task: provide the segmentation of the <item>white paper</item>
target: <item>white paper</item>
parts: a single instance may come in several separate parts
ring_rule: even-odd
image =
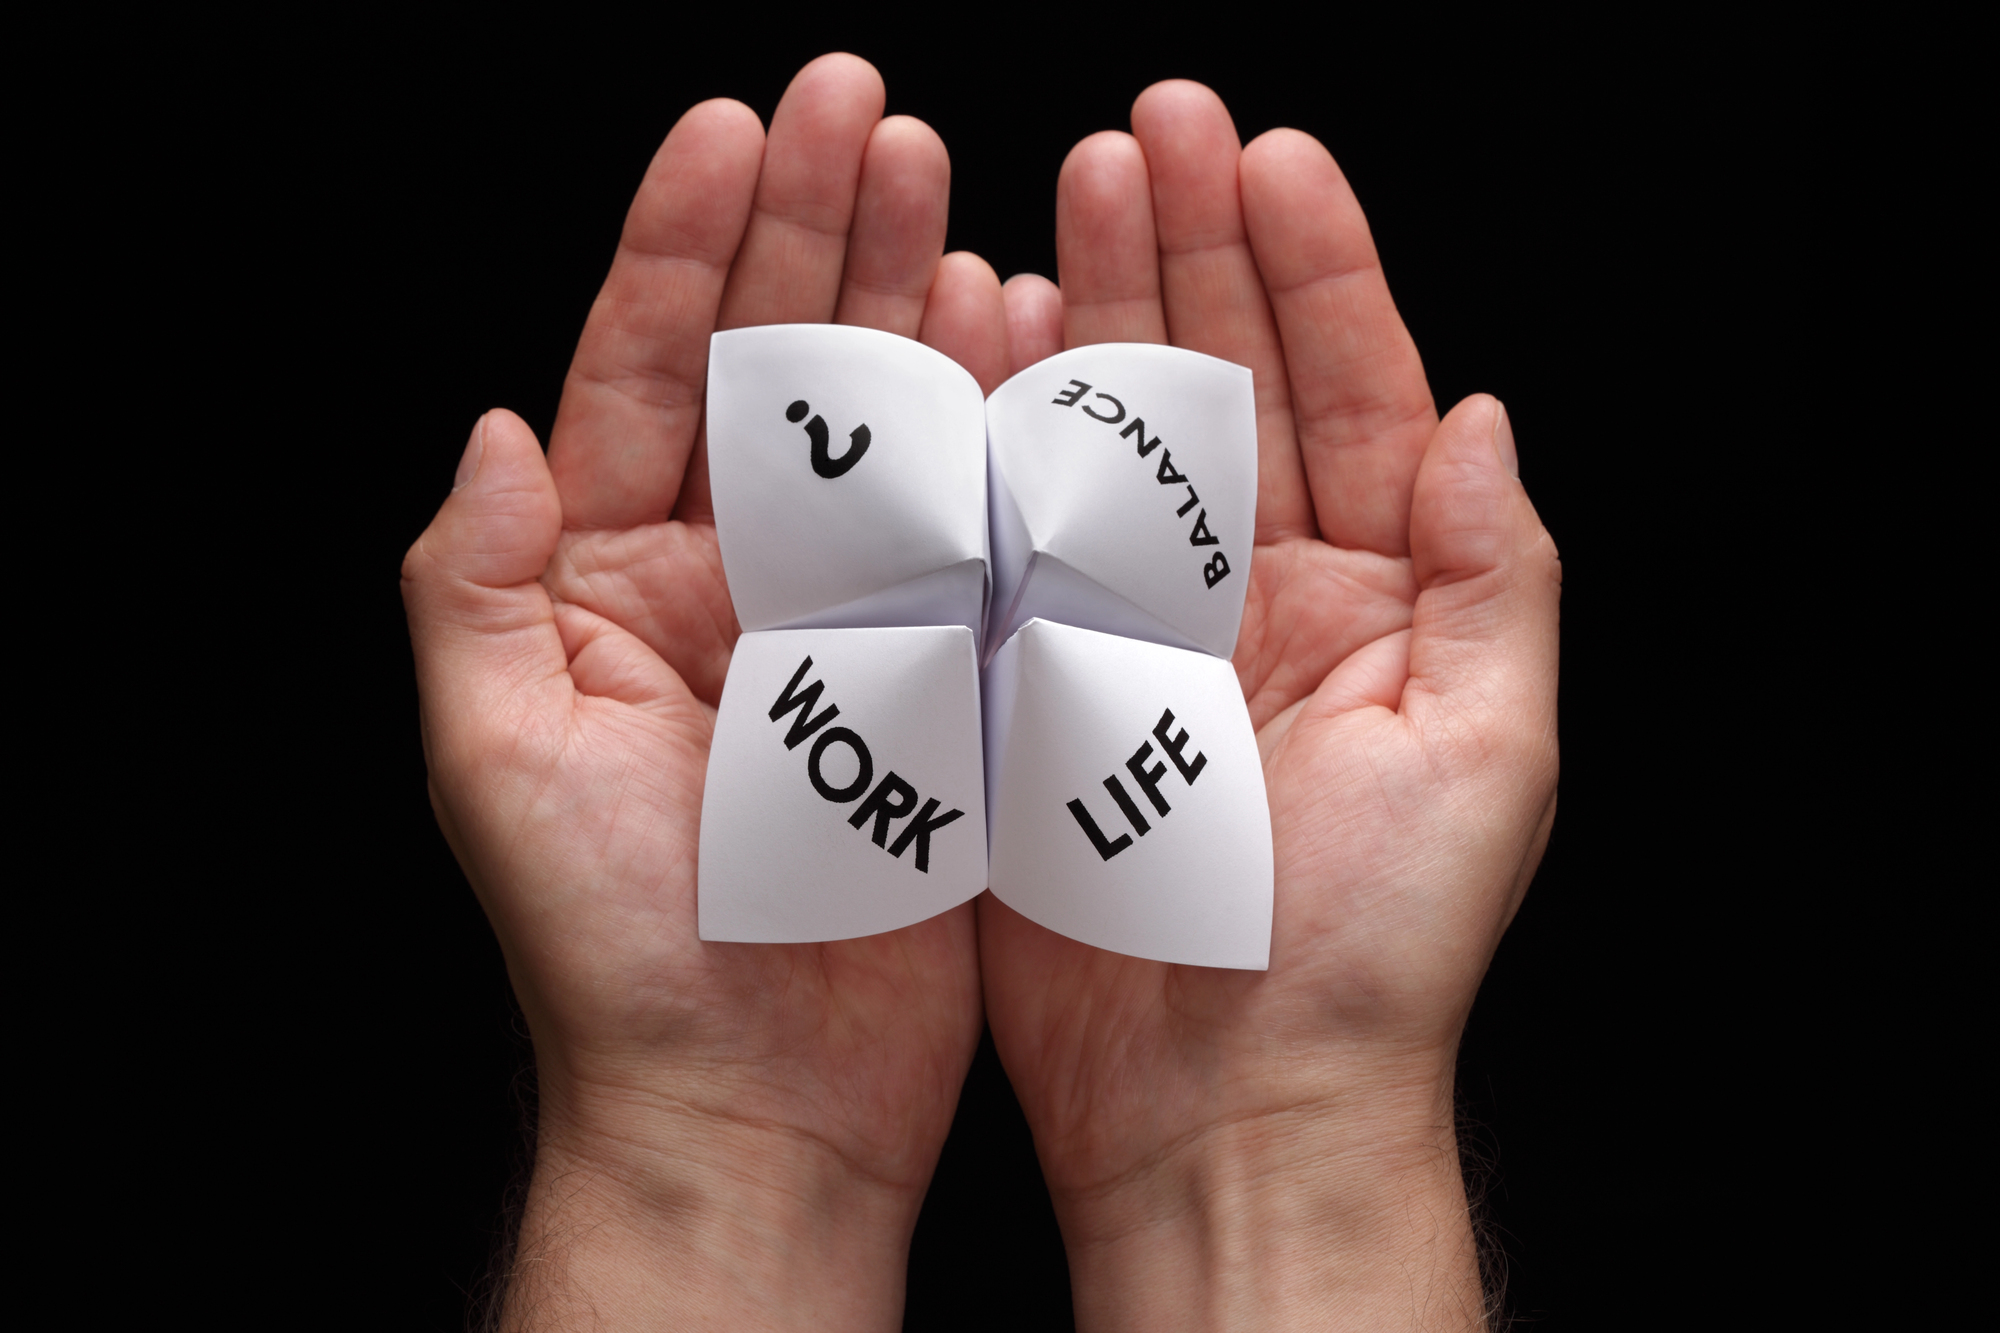
[[[834,325],[775,325],[721,332],[711,336],[706,431],[712,497],[724,570],[740,626],[746,631],[811,626],[963,625],[980,636],[987,594],[985,416],[978,382],[948,357],[909,339],[874,330]]]
[[[859,937],[914,924],[977,896],[988,878],[976,647],[971,630],[955,627],[790,630],[743,634],[736,643],[719,706],[703,798],[698,867],[698,931],[704,940],[799,942]]]
[[[712,337],[706,426],[710,479],[724,570],[742,629],[718,711],[704,795],[698,869],[699,933],[706,940],[801,942],[860,937],[917,923],[991,889],[1017,910],[1067,936],[1122,953],[1180,963],[1260,969],[1268,965],[1273,861],[1261,765],[1240,689],[1230,665],[1249,575],[1256,495],[1256,424],[1250,371],[1200,354],[1150,345],[1100,345],[1061,354],[1008,381],[987,403],[965,370],[921,344],[875,331],[820,325],[738,329]]]
[[[1047,358],[1003,384],[986,403],[994,583],[987,645],[996,650],[1016,628],[1037,616],[1226,657],[1234,652],[1253,550],[1257,476],[1255,399],[1249,369],[1185,349],[1146,344],[1097,344]]]
[[[1271,824],[1259,753],[1239,682],[1230,663],[1214,656],[1035,619],[1002,645],[985,671],[985,758],[991,841],[990,888],[1007,905],[1064,936],[1120,953],[1175,963],[1261,970],[1268,967],[1274,871]]]

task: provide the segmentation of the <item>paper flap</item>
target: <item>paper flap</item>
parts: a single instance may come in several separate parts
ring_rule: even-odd
[[[985,430],[982,396],[974,378],[947,357],[915,341],[874,330],[832,325],[776,325],[727,331],[712,335],[707,385],[706,445],[717,532],[728,585],[741,628],[751,631],[798,623],[958,565],[986,561]],[[979,596],[966,611],[963,598],[922,602],[926,614],[981,627],[984,575]],[[892,598],[884,614],[904,614]]]
[[[807,615],[778,628],[854,628],[961,624],[976,635],[983,633],[982,610],[988,582],[984,562],[972,559],[841,605]]]
[[[1055,555],[1038,552],[1031,560],[1019,586],[1011,612],[1005,618],[1012,629],[1038,618],[1192,651],[1206,650],[1175,629],[1069,566]]]
[[[989,887],[1007,905],[1064,936],[1117,952],[1175,963],[1253,969],[1268,967],[1273,893],[1272,836],[1260,758],[1239,683],[1230,664],[1212,656],[1035,620],[1003,645],[985,671],[992,846]]]
[[[987,845],[978,684],[973,634],[962,626],[910,628],[788,630],[743,634],[736,644],[718,711],[703,796],[698,863],[698,932],[705,941],[805,942],[866,936],[919,922],[975,897],[986,884]]]
[[[1256,413],[1251,371],[1241,366],[1183,349],[1147,344],[1097,344],[1065,352],[1038,363],[1001,386],[986,402],[993,512],[994,604],[1003,615],[989,641],[1001,640],[1028,616],[1008,615],[1034,552],[1049,555],[1174,630],[1180,638],[1222,658],[1234,652],[1254,544],[1257,479]]]

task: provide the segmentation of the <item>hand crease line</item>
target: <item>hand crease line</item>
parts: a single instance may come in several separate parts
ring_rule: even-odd
[[[1170,246],[1162,241],[1158,246],[1161,259],[1191,257],[1226,250],[1244,250],[1254,269],[1254,255],[1249,254],[1250,248],[1247,237],[1239,231],[1233,238],[1183,246]]]
[[[760,220],[818,237],[846,242],[851,230],[852,216],[851,212],[842,219],[838,226],[828,227],[807,218],[804,214],[813,210],[813,205],[801,205],[800,215],[795,216],[759,205],[755,210],[751,223],[752,228]],[[747,241],[750,228],[746,228]]]
[[[898,1192],[908,1192],[908,1184],[865,1166],[852,1154],[842,1149],[825,1136],[797,1125],[766,1117],[723,1116],[684,1099],[663,1094],[655,1094],[662,1109],[726,1130],[745,1129],[772,1132],[822,1151],[861,1180]],[[599,1135],[621,1141],[650,1154],[661,1153],[660,1145],[607,1128],[593,1131]]]
[[[717,247],[716,257],[711,258],[705,253],[696,253],[651,245],[622,236],[612,265],[614,273],[622,262],[651,267],[658,266],[689,267],[725,276],[738,248],[733,244],[725,251]],[[707,249],[695,245],[689,237],[689,249]]]
[[[1094,309],[1102,307],[1139,304],[1157,306],[1161,300],[1158,290],[1152,292],[1126,296],[1104,296],[1089,298],[1074,298],[1065,293],[1065,307]]]
[[[1343,406],[1306,410],[1294,405],[1294,416],[1299,422],[1300,444],[1318,448],[1342,448],[1373,443],[1414,423],[1425,421],[1435,414],[1435,404],[1427,394],[1424,400],[1388,422],[1369,426],[1366,430],[1352,433],[1346,438],[1313,438],[1333,433],[1325,429],[1327,422],[1350,421],[1382,410],[1381,404],[1396,397],[1389,393]]]
[[[581,364],[572,367],[569,378],[585,387],[603,387],[657,412],[698,411],[702,405],[701,396],[706,380],[694,381],[672,371],[619,367],[617,374],[606,374]],[[637,391],[627,386],[634,384],[670,388],[678,392],[668,394],[650,394]]]
[[[1379,273],[1381,268],[1379,256],[1371,256],[1368,260],[1342,267],[1338,267],[1317,273],[1293,283],[1282,285],[1273,285],[1266,281],[1266,289],[1272,300],[1301,292],[1308,288],[1324,284],[1344,284],[1349,280],[1372,272]]]
[[[1317,1111],[1333,1108],[1338,1099],[1333,1097],[1314,1097],[1284,1106],[1239,1112],[1191,1128],[1175,1136],[1122,1171],[1088,1186],[1076,1187],[1063,1191],[1073,1197],[1088,1198],[1110,1194],[1157,1168],[1167,1160],[1215,1133],[1259,1120],[1285,1121],[1302,1118]]]

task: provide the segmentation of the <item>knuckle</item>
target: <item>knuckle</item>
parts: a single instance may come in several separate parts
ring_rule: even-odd
[[[435,570],[437,562],[425,543],[429,535],[428,530],[413,542],[404,555],[400,569],[400,582],[406,600],[412,596],[418,586],[422,585]]]

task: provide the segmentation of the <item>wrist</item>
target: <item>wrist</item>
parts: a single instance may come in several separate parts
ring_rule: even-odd
[[[535,1164],[506,1291],[502,1327],[512,1331],[600,1328],[779,1329],[872,1330],[900,1328],[909,1242],[926,1183],[873,1179],[822,1141],[790,1127],[732,1121],[689,1106],[610,1088],[543,1087]]]
[[[1093,1333],[1129,1329],[1395,1328],[1482,1329],[1486,1326],[1476,1247],[1457,1154],[1449,1064],[1440,1076],[1403,1079],[1361,1095],[1349,1088],[1334,1098],[1282,1099],[1261,1110],[1222,1115],[1137,1169],[1110,1180],[1052,1187],[1069,1257],[1078,1328]]]

